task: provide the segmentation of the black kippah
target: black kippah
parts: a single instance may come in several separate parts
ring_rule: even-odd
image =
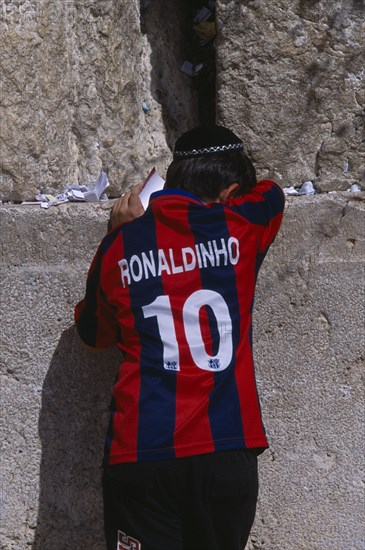
[[[222,126],[213,125],[211,126],[203,126],[197,127],[183,134],[176,142],[173,154],[173,159],[184,159],[202,156],[217,153],[222,153],[243,150],[244,148],[242,140],[235,135],[232,131]]]

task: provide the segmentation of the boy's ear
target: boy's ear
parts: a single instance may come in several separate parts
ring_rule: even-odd
[[[218,202],[226,202],[227,200],[235,195],[239,188],[239,184],[235,182],[234,182],[220,192],[218,196]]]

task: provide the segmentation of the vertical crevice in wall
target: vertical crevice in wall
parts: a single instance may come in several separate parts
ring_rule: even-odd
[[[216,117],[216,62],[215,43],[216,33],[215,10],[215,0],[181,0],[188,12],[187,16],[189,24],[186,34],[185,53],[187,61],[192,67],[192,72],[193,86],[196,92],[198,105],[199,120],[200,124],[214,124]]]
[[[145,76],[150,78],[150,92],[153,99],[159,104],[167,142],[170,148],[181,133],[199,124],[215,123],[215,0],[150,0],[140,0],[140,21],[141,31],[147,38],[150,52],[148,65],[151,74]]]

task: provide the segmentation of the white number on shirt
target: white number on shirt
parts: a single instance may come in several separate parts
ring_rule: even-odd
[[[202,289],[191,294],[183,306],[183,323],[186,337],[194,363],[200,368],[204,370],[217,372],[226,369],[231,362],[233,353],[232,332],[232,323],[228,307],[223,297],[217,292],[210,290]],[[179,352],[170,300],[169,296],[159,296],[150,304],[143,306],[142,310],[145,318],[156,316],[160,336],[163,346],[163,354],[164,368],[168,370],[180,370],[179,359]],[[206,351],[201,330],[199,316],[201,307],[209,306],[214,314],[220,334],[217,354],[213,356],[209,355]]]

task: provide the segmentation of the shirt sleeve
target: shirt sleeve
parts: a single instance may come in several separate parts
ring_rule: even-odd
[[[282,219],[285,202],[285,197],[281,188],[274,182],[270,180],[262,180],[247,194],[240,198],[233,199],[229,205],[234,211],[238,212],[247,220],[252,224],[256,226],[258,236],[259,252],[265,252],[272,243],[280,227]]]
[[[78,332],[82,340],[88,345],[97,348],[107,348],[117,344],[118,326],[116,320],[115,309],[112,305],[108,303],[106,295],[101,285],[101,276],[103,260],[102,247],[102,242],[93,260],[88,273],[85,297],[75,306],[75,321]]]

